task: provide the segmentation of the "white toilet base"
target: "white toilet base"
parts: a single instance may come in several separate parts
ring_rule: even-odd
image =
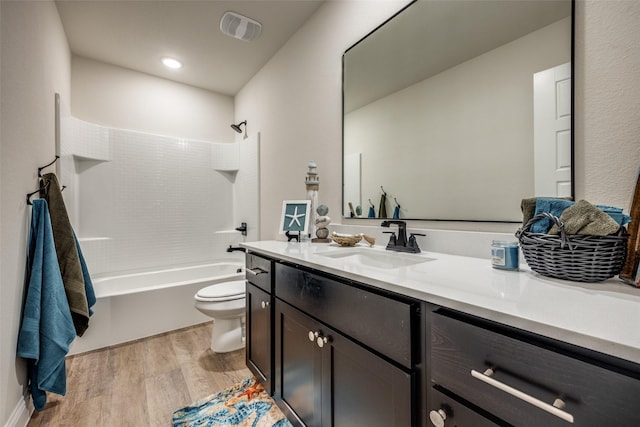
[[[211,338],[211,343],[210,347],[213,352],[218,353],[224,353],[242,349],[245,345],[245,321],[244,316],[230,319],[214,319],[213,330]]]

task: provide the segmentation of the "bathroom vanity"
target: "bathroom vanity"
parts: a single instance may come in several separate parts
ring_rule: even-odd
[[[604,426],[640,426],[640,412],[635,409],[640,390],[640,332],[634,327],[640,323],[640,292],[614,280],[590,285],[544,278],[524,268],[517,272],[492,269],[489,260],[435,253],[409,254],[392,253],[379,247],[341,248],[333,245],[268,241],[242,244],[247,248],[247,364],[294,425],[307,426]]]

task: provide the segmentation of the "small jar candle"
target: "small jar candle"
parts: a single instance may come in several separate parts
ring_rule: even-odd
[[[499,241],[493,240],[491,249],[492,261],[492,267],[507,270],[517,270],[519,266],[519,248],[517,242]]]

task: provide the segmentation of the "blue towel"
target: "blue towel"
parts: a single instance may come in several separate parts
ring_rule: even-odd
[[[48,208],[45,199],[33,200],[33,207],[29,243],[27,279],[28,286],[21,327],[18,335],[17,355],[28,360],[29,387],[35,407],[39,412],[46,403],[46,391],[62,395],[66,394],[66,376],[65,357],[76,334],[65,292],[56,254]]]
[[[93,313],[93,310],[91,308],[96,302],[95,294],[91,278],[80,246],[77,238],[74,232],[74,238],[82,271],[84,282],[85,290],[89,311],[90,317]]]
[[[566,209],[574,205],[576,203],[565,199],[547,198],[538,198],[536,201],[536,206],[534,216],[542,212],[548,212],[559,218]],[[602,205],[595,205],[600,209],[611,216],[619,225],[623,226],[630,222],[631,218],[627,215],[622,213],[622,208]],[[552,226],[553,224],[549,218],[542,218],[531,225],[530,232],[537,233],[546,234]]]

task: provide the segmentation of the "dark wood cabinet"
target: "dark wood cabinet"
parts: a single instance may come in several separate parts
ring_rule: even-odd
[[[414,425],[412,397],[413,374],[387,361],[328,327],[284,302],[276,300],[276,387],[275,396],[286,415],[297,426],[342,426],[346,427],[355,426],[382,427]]]
[[[634,410],[640,392],[640,365],[460,311],[435,305],[306,266],[249,253],[247,261],[247,364],[294,425],[314,427],[404,426],[471,427],[570,427],[636,427],[640,426],[640,411]]]
[[[274,266],[275,282],[275,398],[289,419],[297,426],[334,427],[366,426],[371,427],[409,427],[423,424],[422,383],[424,362],[422,304],[410,298],[373,289],[364,285],[293,265],[279,262]]]
[[[431,315],[431,384],[454,394],[508,425],[531,427],[546,426],[608,426],[625,427],[640,426],[640,412],[633,409],[640,394],[639,372],[621,361],[594,352],[485,320],[446,310]],[[430,410],[437,410],[438,402],[432,396]]]
[[[247,279],[246,292],[246,362],[247,366],[268,393],[273,395],[273,371],[274,367],[273,346],[273,297],[272,293],[273,285],[273,277],[272,270],[274,261],[248,252],[246,259],[246,275]]]
[[[246,337],[246,361],[249,368],[269,394],[273,394],[272,373],[273,367],[272,344],[272,296],[249,282],[246,289],[246,302],[247,306],[246,325],[247,330]]]

